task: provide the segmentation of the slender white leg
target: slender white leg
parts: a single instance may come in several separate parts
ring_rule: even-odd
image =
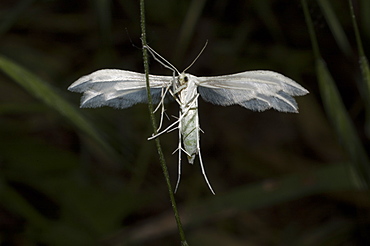
[[[181,106],[182,105],[180,101],[176,95],[172,92],[172,90],[169,91],[170,93],[178,104]]]
[[[162,87],[161,98],[161,99],[155,110],[152,112],[155,113],[161,106],[161,114],[160,121],[159,125],[157,129],[157,132],[161,129],[163,121],[165,110],[164,103],[164,99],[168,92],[170,88],[170,86],[167,86],[164,92]]]
[[[165,109],[164,111],[164,105],[162,105],[161,110],[160,122],[158,128],[157,127],[157,132],[160,131],[161,127],[162,127],[163,119],[165,117],[163,117]]]
[[[178,152],[178,176],[176,184],[174,193],[176,193],[180,182],[181,176],[181,157],[182,145],[181,147],[182,140],[181,131],[179,130],[178,133],[179,131],[179,135]],[[179,128],[180,130],[181,128],[181,121],[179,121]],[[181,117],[181,111],[180,113],[179,118]]]
[[[151,140],[166,132],[167,132],[175,125],[179,123],[182,119],[192,108],[188,107],[184,113],[180,115],[180,117],[174,122],[165,129],[155,135],[152,136],[147,139],[150,140]],[[198,98],[199,94],[198,94],[190,101],[196,100]],[[181,128],[179,128],[180,130],[181,132]]]
[[[180,118],[174,122],[165,129],[155,135],[152,136],[147,139],[150,140],[151,140],[159,136],[159,135],[163,135],[162,134],[169,131],[170,129],[171,128],[177,124],[178,124],[181,119]]]
[[[206,175],[202,160],[202,159],[199,146],[198,147],[198,152],[200,164],[202,173],[207,184],[210,190],[213,194],[214,196],[215,194],[215,192],[214,192],[212,187],[209,181],[208,180],[207,175]]]

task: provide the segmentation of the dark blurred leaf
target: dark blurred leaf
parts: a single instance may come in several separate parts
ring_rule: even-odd
[[[370,184],[370,163],[366,152],[358,135],[351,119],[346,109],[333,79],[322,57],[319,49],[318,42],[308,8],[306,0],[302,0],[303,3],[303,7],[310,35],[316,62],[316,74],[318,78],[320,91],[326,112],[334,127],[341,141],[341,142],[351,159],[351,163],[357,171],[360,179],[356,180],[363,188],[368,188]]]
[[[354,27],[357,45],[358,46],[359,58],[359,62],[362,75],[362,79],[359,84],[359,89],[363,98],[365,102],[366,118],[366,123],[365,127],[368,138],[370,138],[370,69],[368,60],[365,54],[360,34],[359,29],[357,25],[356,17],[353,9],[352,2],[353,1],[349,0],[349,6],[351,11],[353,27]]]
[[[184,226],[190,228],[210,220],[248,210],[272,206],[312,195],[332,192],[345,191],[350,191],[357,188],[349,177],[348,163],[341,164],[337,164],[320,168],[305,173],[289,175],[280,178],[268,180],[244,186],[229,192],[212,197],[192,205],[187,205],[186,208],[180,210],[184,221]],[[136,226],[121,231],[106,241],[107,245],[125,241],[130,246],[129,242],[141,244],[152,238],[165,235],[173,232],[176,228],[175,224],[168,225],[166,222],[172,217],[172,213],[166,213],[158,216]],[[157,224],[167,225],[155,230],[149,230],[149,228],[155,228]],[[141,233],[145,231],[145,236]]]
[[[7,32],[24,11],[30,7],[36,0],[21,0],[20,2],[19,0],[15,8],[12,9],[7,11],[5,14],[6,14],[5,18],[0,22],[0,36]]]
[[[48,84],[30,72],[13,62],[3,56],[0,56],[0,69],[17,83],[29,92],[33,96],[37,98],[43,102],[47,105],[54,109],[69,120],[78,128],[85,133],[91,137],[102,146],[110,153],[114,153],[115,152],[109,145],[101,136],[95,128],[92,123],[87,120],[79,111],[68,102],[64,99]]]
[[[326,0],[318,0],[318,2],[323,12],[336,41],[344,54],[345,54],[349,57],[351,54],[351,48],[347,37],[334,10],[331,5],[330,1]]]

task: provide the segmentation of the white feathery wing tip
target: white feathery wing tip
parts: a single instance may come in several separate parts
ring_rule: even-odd
[[[235,74],[211,77],[196,77],[199,84],[199,92],[204,100],[217,105],[227,106],[237,104],[246,108],[257,111],[263,111],[272,108],[284,112],[298,112],[298,105],[292,96],[301,96],[310,92],[291,79],[281,74],[270,71],[259,70],[257,71],[249,71]]]
[[[81,99],[81,107],[86,108],[93,108],[105,106],[110,106],[116,108],[126,108],[138,103],[143,103],[147,102],[146,85],[145,75],[143,74],[124,70],[114,69],[103,69],[82,77],[69,86],[68,90],[75,92],[84,93]],[[158,102],[160,98],[162,88],[171,85],[172,80],[172,76],[162,76],[150,75],[150,81],[151,93],[153,98],[153,102]]]

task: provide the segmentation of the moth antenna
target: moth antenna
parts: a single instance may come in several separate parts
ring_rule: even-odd
[[[132,40],[128,30],[129,29],[125,28],[126,34],[129,39],[130,42],[133,47],[137,49],[140,49],[140,47],[138,47],[138,46],[134,44],[133,40]]]
[[[177,72],[177,74],[180,74],[178,70],[177,70],[175,66],[174,66],[168,61],[160,55],[153,49],[150,46],[146,45],[142,47],[145,48],[151,53],[151,54],[155,60],[165,67],[173,71]]]
[[[184,74],[185,72],[185,71],[189,69],[197,60],[203,52],[205,49],[208,43],[208,39],[205,44],[199,53],[193,61],[183,72]]]

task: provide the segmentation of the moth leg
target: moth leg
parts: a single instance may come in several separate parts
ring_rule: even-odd
[[[215,194],[215,193],[207,177],[204,167],[202,159],[200,147],[200,143],[199,138],[197,142],[197,147],[199,159],[201,170],[204,178],[210,190],[213,194],[214,196]],[[198,130],[203,131],[200,128],[200,126],[198,123]],[[198,94],[195,96],[199,96],[199,94]]]
[[[146,140],[151,140],[166,132],[167,132],[173,127],[181,121],[182,117],[180,118],[170,125],[165,129],[158,133],[154,135],[153,135]]]
[[[162,90],[161,95],[161,99],[156,108],[153,112],[154,114],[161,106],[161,113],[159,125],[157,129],[158,132],[161,129],[165,112],[164,101],[164,99],[169,90],[170,86],[167,86],[164,92],[163,91],[163,87]]]
[[[164,99],[169,90],[170,86],[166,86],[165,89],[166,87],[165,91],[163,91],[164,87],[162,87],[161,95],[161,99],[157,106],[153,112],[154,113],[156,113],[160,107],[160,106],[164,106]]]
[[[171,91],[169,91],[171,95],[180,106],[181,104],[181,103],[177,96],[174,92],[170,90]]]
[[[190,101],[189,99],[189,101],[185,106],[190,109],[188,111],[191,109],[195,109],[190,107],[190,106],[194,101],[198,99],[199,95],[199,93],[197,93],[193,98],[192,97]]]
[[[162,103],[161,112],[161,113],[159,125],[157,129],[157,132],[161,129],[163,121],[163,117],[165,109],[164,110],[164,106]]]
[[[151,140],[166,132],[170,131],[172,127],[173,127],[180,122],[183,118],[189,111],[189,110],[193,108],[188,107],[190,108],[186,108],[186,110],[182,113],[184,114],[180,114],[180,117],[174,122],[165,129],[158,133],[148,138],[148,140]],[[197,98],[198,98],[199,94],[197,94],[192,101]]]
[[[181,131],[179,130],[178,133],[179,131],[179,136],[178,153],[178,176],[175,188],[174,193],[176,193],[180,182],[181,176],[181,161],[182,141]],[[179,128],[180,130],[181,128],[181,120],[179,123]],[[181,113],[180,111],[180,115],[179,119],[181,117]]]
[[[178,88],[177,87],[175,91],[174,89],[174,92],[172,93],[177,94],[182,90],[188,86],[186,85],[182,85],[180,86]]]
[[[179,87],[176,91],[171,91],[171,90],[169,91],[171,95],[175,98],[176,102],[181,106],[183,105],[179,99],[178,99],[177,95],[180,90],[182,90],[182,87],[184,86]],[[189,101],[187,105],[185,105],[186,107],[199,97],[199,93],[198,93],[190,100]]]
[[[205,180],[210,190],[213,194],[214,196],[215,194],[215,193],[209,181],[208,180],[204,167],[201,155],[199,144],[198,145],[198,152],[200,164],[202,173]]]

